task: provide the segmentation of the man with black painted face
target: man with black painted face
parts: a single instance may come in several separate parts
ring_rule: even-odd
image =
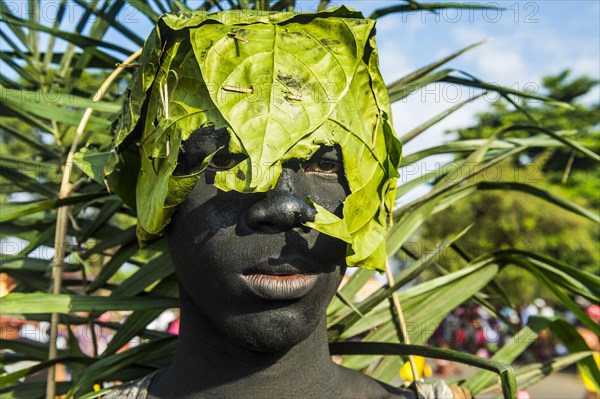
[[[388,217],[393,208],[395,183],[400,157],[400,145],[391,126],[387,93],[377,67],[373,20],[365,20],[360,13],[341,7],[313,14],[230,11],[212,14],[185,13],[164,15],[148,38],[116,128],[115,150],[104,171],[108,187],[138,212],[138,241],[143,245],[164,234],[180,283],[181,321],[176,353],[171,366],[107,396],[111,398],[145,399],[164,398],[416,398],[414,391],[395,388],[331,362],[326,333],[326,309],[349,265],[383,270],[385,262],[385,236]],[[436,395],[451,398],[452,392],[441,390]]]
[[[304,200],[309,196],[332,212],[341,213],[342,202],[348,194],[340,150],[324,146],[307,161],[290,161],[285,164],[275,188],[264,193],[248,194],[221,191],[211,184],[216,171],[228,165],[227,154],[217,154],[192,192],[176,212],[166,234],[172,258],[180,280],[181,326],[177,352],[172,366],[155,376],[149,390],[149,398],[361,398],[412,397],[412,391],[401,391],[333,363],[329,355],[326,333],[326,308],[334,295],[346,268],[344,242],[303,226],[303,222],[314,219],[315,210]],[[209,142],[199,147],[215,145]]]

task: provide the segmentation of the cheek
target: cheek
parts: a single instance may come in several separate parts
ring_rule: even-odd
[[[196,248],[192,251],[186,251],[169,241],[169,247],[177,275],[180,287],[184,289],[196,308],[211,319],[217,320],[231,313],[231,307],[235,305],[241,289],[238,279],[234,278],[229,262],[209,262],[206,248]]]
[[[306,175],[307,179],[308,195],[313,201],[339,217],[342,217],[343,202],[350,193],[349,189],[343,181],[328,181],[313,175]]]
[[[321,304],[323,312],[326,309],[337,290],[341,282],[346,270],[346,266],[342,266],[337,268],[332,272],[324,276],[323,283],[319,288],[319,290],[317,291],[319,298],[317,302]]]
[[[167,232],[193,245],[195,251],[204,250],[203,246],[209,242],[214,236],[225,231],[234,230],[240,219],[243,207],[238,194],[221,192],[215,187],[205,183],[203,177],[197,184],[186,200],[178,208],[167,228]],[[225,193],[228,198],[223,198]]]

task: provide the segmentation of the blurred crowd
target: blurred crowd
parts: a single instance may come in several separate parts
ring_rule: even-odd
[[[460,306],[447,316],[437,329],[431,338],[429,344],[437,346],[467,352],[485,358],[490,358],[496,352],[535,316],[560,319],[565,321],[575,328],[591,350],[595,352],[594,357],[596,363],[600,368],[600,341],[599,337],[579,321],[576,315],[568,309],[555,307],[548,304],[542,298],[537,298],[531,303],[521,307],[518,311],[509,307],[502,308],[499,314],[493,315],[481,306],[474,304]],[[548,329],[542,329],[535,340],[520,356],[516,361],[526,363],[549,361],[556,356],[562,356],[568,354],[568,347]],[[578,298],[577,303],[595,323],[600,323],[600,306],[588,302],[582,298]],[[447,361],[437,360],[433,372],[440,376],[450,376],[456,374],[455,365]],[[593,383],[584,374],[579,374],[586,389],[586,399],[599,398]],[[521,391],[519,396],[527,399],[527,391]]]
[[[474,354],[484,358],[489,358],[511,338],[518,331],[527,324],[531,316],[541,316],[547,318],[555,318],[564,320],[581,331],[585,329],[574,314],[570,310],[549,305],[543,298],[537,298],[532,303],[522,306],[518,311],[507,306],[501,309],[498,314],[493,315],[483,307],[476,304],[468,304],[460,306],[448,315],[439,326],[430,340],[430,344],[445,348],[449,348]],[[568,350],[562,342],[550,333],[548,329],[544,329],[540,333],[537,340],[520,356],[524,362],[544,362],[556,356],[561,356],[567,354]],[[580,299],[580,306],[596,322],[600,321],[600,306],[588,303]]]

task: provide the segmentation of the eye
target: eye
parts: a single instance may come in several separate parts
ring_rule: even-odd
[[[304,163],[303,167],[306,173],[316,174],[322,177],[327,178],[337,179],[337,177],[343,173],[343,167],[340,161],[324,158],[320,158],[316,159],[312,159]]]
[[[232,168],[246,158],[246,156],[242,154],[226,153],[222,153],[220,152],[214,155],[207,168],[214,171],[222,171],[227,170]]]

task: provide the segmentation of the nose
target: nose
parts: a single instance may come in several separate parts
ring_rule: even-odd
[[[308,205],[306,201],[298,194],[292,173],[284,169],[281,174],[277,184],[275,188],[269,191],[263,199],[250,207],[246,213],[246,222],[248,226],[254,230],[268,233],[272,233],[284,231],[301,226],[303,223],[315,220],[316,210]]]

